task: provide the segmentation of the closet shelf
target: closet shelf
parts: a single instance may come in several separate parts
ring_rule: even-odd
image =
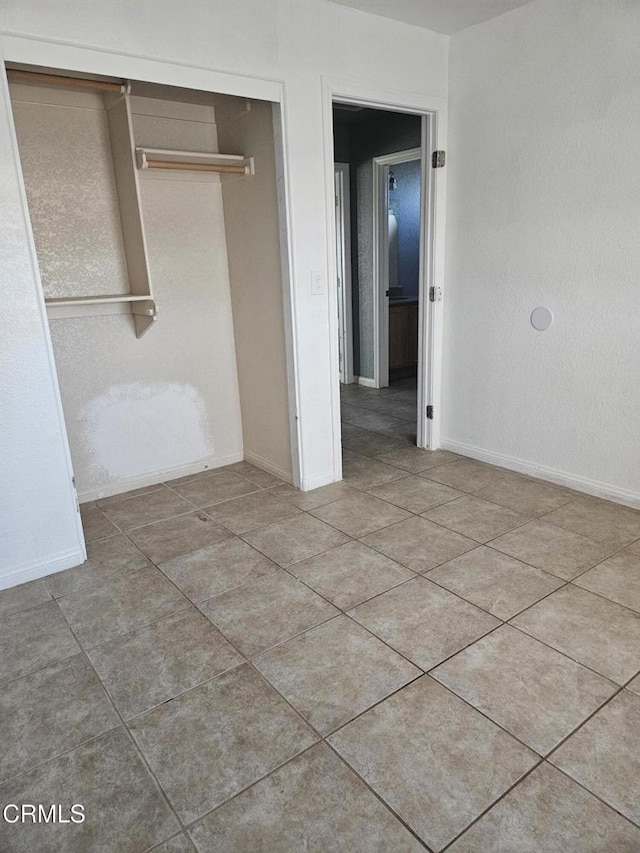
[[[123,294],[108,294],[106,295],[63,297],[45,298],[45,304],[50,318],[57,319],[109,314],[132,313],[136,321],[136,333],[139,338],[157,318],[157,307],[153,298],[149,295]]]
[[[154,301],[145,295],[119,294],[113,295],[82,296],[72,297],[64,297],[46,298],[45,303],[49,306],[76,305],[86,305],[101,304],[123,302],[135,302]]]
[[[255,174],[254,158],[238,155],[150,148],[136,147],[136,161],[139,169],[157,169],[214,172],[247,175]]]

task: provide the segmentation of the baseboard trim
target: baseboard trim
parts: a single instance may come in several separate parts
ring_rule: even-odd
[[[318,488],[335,483],[336,481],[334,472],[330,472],[322,476],[310,479],[303,479],[301,485],[301,491],[311,491]]]
[[[441,448],[455,453],[521,473],[590,495],[633,507],[640,508],[640,493],[569,473],[497,452],[487,450],[450,439],[442,438],[440,442]]]
[[[356,383],[365,387],[373,388],[377,387],[374,379],[369,378],[365,377],[353,377]]]
[[[120,480],[103,488],[86,490],[78,492],[79,503],[84,503],[115,495],[189,475],[243,461],[245,457],[244,452],[240,450],[225,456],[217,456],[207,457],[192,463],[157,470],[136,477]]]
[[[288,483],[292,483],[292,473],[264,459],[258,455],[245,451],[243,460],[283,480]]]
[[[31,563],[10,570],[0,576],[0,591],[67,569],[72,568],[84,562],[86,558],[85,552],[80,549],[64,553],[44,562]]]

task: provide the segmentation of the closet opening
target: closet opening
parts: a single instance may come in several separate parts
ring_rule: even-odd
[[[190,534],[205,543],[216,535],[215,507],[221,502],[266,490],[280,482],[297,483],[292,440],[283,280],[287,280],[281,165],[279,103],[145,82],[7,64],[9,86],[26,193],[86,539],[98,539],[163,518],[194,517]],[[103,512],[109,502],[119,510]]]

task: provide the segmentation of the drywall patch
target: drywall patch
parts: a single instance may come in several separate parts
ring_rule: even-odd
[[[141,383],[137,382],[113,386],[105,393],[95,398],[81,410],[82,443],[92,461],[91,467],[101,470],[111,480],[130,478],[172,467],[213,454],[213,442],[203,399],[194,386],[168,382]]]

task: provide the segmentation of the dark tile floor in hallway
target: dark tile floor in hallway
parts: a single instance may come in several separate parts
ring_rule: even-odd
[[[373,438],[365,433],[378,433],[395,439],[396,444],[386,445],[391,449],[396,446],[416,443],[417,399],[417,379],[415,376],[392,382],[388,387],[381,389],[373,389],[358,385],[341,385],[341,410],[343,438],[343,447],[347,449],[364,449]]]
[[[368,389],[344,390],[351,409],[399,420],[406,428],[345,411],[345,482],[302,494],[245,462],[82,506],[90,558],[82,566],[0,593],[0,800],[5,803],[83,804],[87,820],[80,824],[0,824],[2,853],[139,853],[332,851],[336,853],[445,850],[455,853],[633,853],[640,848],[640,512],[443,452],[428,453],[412,446],[407,418],[410,388],[386,391],[382,410]]]

